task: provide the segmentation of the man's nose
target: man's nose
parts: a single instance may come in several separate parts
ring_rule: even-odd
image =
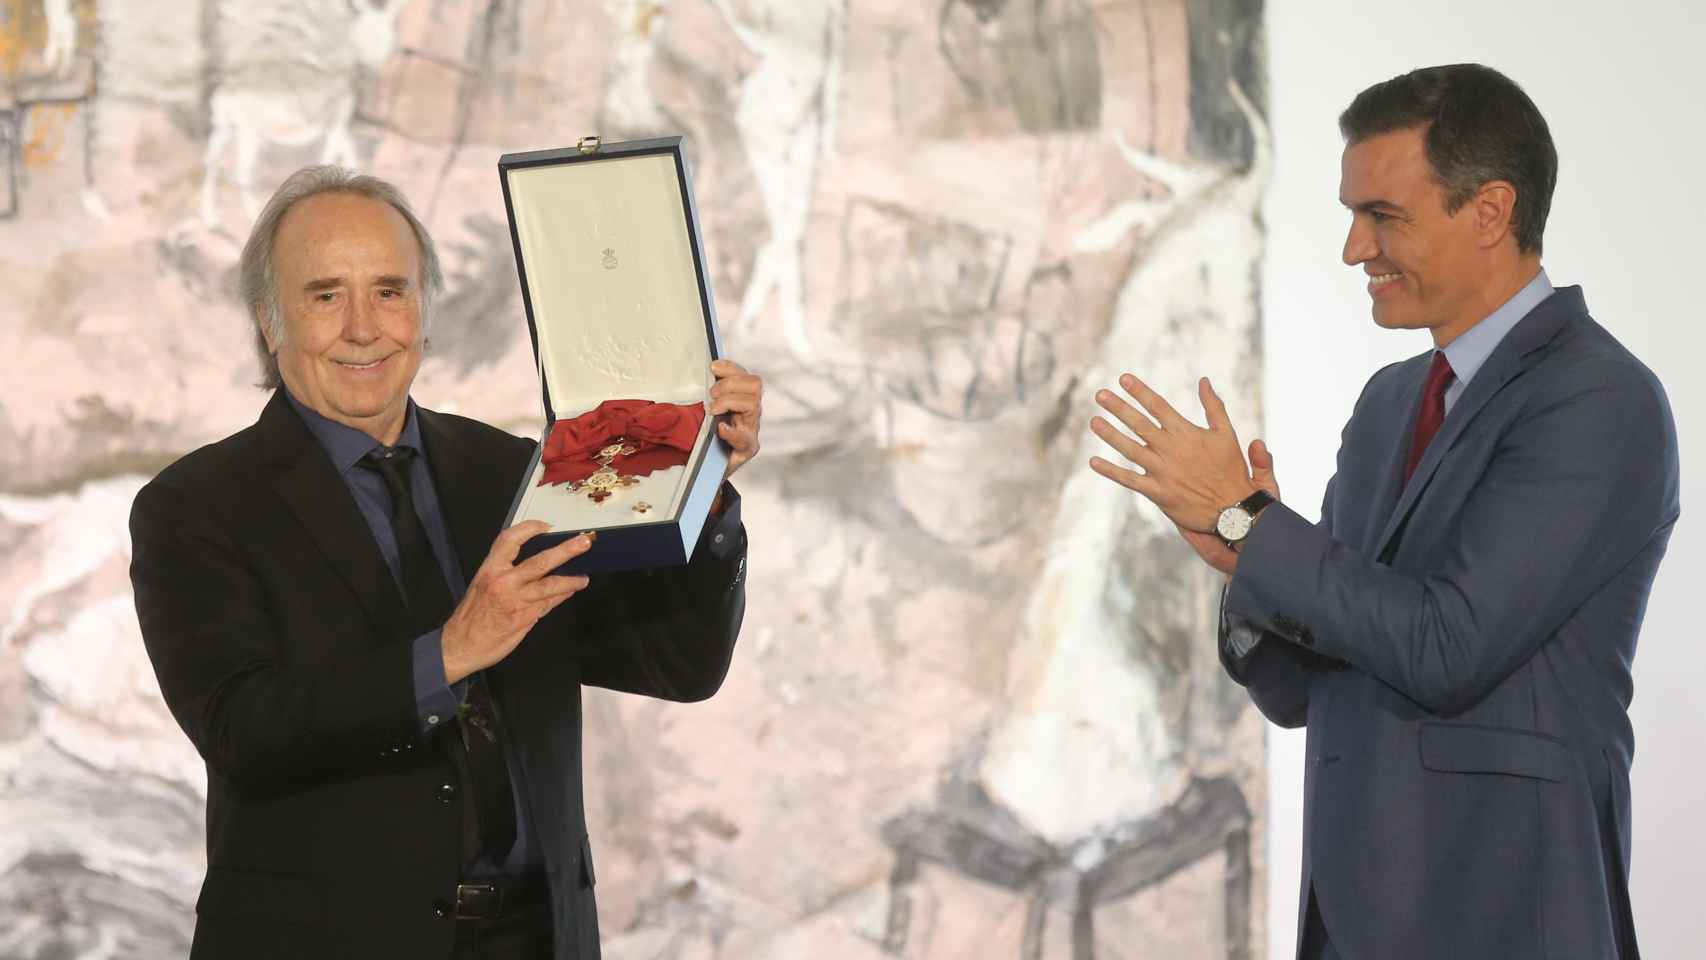
[[[1372,227],[1360,216],[1353,216],[1342,253],[1343,263],[1354,266],[1371,260],[1378,256],[1379,248],[1374,238]]]
[[[379,329],[376,307],[367,296],[353,296],[348,301],[349,307],[346,313],[344,334],[345,338],[353,342],[366,343],[378,339]]]

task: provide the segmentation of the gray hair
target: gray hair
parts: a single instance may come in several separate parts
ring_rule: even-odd
[[[353,194],[388,203],[406,220],[418,242],[421,278],[419,291],[421,332],[424,337],[433,298],[443,289],[443,278],[434,242],[399,189],[387,181],[338,166],[324,165],[305,167],[290,176],[278,188],[255,221],[240,257],[240,296],[251,322],[264,315],[265,329],[257,322],[254,328],[257,355],[262,368],[261,388],[276,389],[282,385],[277,359],[268,347],[267,336],[282,345],[286,332],[273,259],[274,246],[279,226],[290,209],[298,202],[326,192]]]

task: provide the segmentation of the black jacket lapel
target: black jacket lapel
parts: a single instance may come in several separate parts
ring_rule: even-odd
[[[319,547],[329,565],[348,583],[375,627],[375,637],[382,641],[396,638],[396,632],[409,622],[404,601],[367,524],[342,478],[280,389],[262,412],[259,425],[266,442],[268,462],[273,471],[273,487]]]
[[[455,418],[448,418],[416,405],[417,418],[434,483],[466,582],[471,582],[474,574],[486,557],[506,515],[520,477],[508,475],[501,464],[484,455],[466,438],[457,437]]]

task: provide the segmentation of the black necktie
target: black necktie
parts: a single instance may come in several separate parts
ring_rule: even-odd
[[[514,800],[491,695],[482,674],[471,675],[458,725],[466,762],[457,764],[473,816],[463,818],[463,856],[470,863],[483,853],[501,864],[515,842]],[[454,608],[451,592],[414,505],[409,477],[416,453],[411,447],[380,448],[367,453],[361,465],[381,475],[392,498],[392,530],[397,546],[402,585],[416,635],[441,628]]]

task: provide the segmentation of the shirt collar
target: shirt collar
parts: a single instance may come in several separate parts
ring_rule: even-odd
[[[330,419],[302,403],[287,388],[283,388],[287,398],[313,435],[329,456],[338,472],[342,474],[354,467],[368,452],[383,446],[366,433]],[[409,447],[418,452],[423,452],[414,402],[410,399],[407,404],[406,423],[395,447]]]
[[[1546,273],[1542,268],[1532,280],[1490,315],[1472,327],[1443,348],[1456,379],[1466,385],[1475,375],[1498,345],[1519,321],[1555,291]]]

